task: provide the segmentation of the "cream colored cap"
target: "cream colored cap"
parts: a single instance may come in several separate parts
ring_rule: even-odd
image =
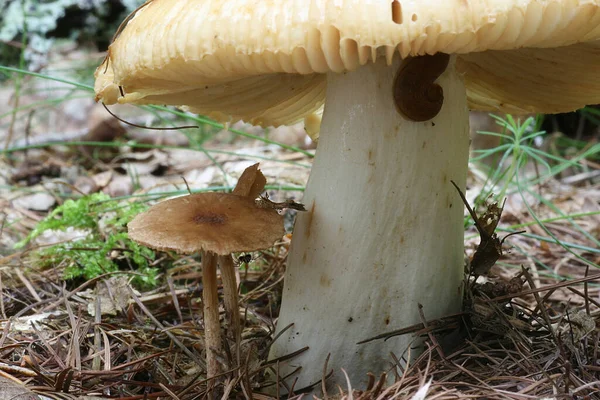
[[[230,194],[216,193],[199,193],[167,200],[155,205],[145,212],[138,215],[128,225],[128,234],[131,239],[149,247],[161,250],[172,250],[180,253],[189,254],[203,250],[222,255],[226,255],[235,252],[263,250],[270,247],[284,235],[283,216],[273,209],[258,208],[253,199]]]
[[[473,109],[513,112],[563,112],[600,102],[600,0],[376,0],[150,0],[135,13],[110,47],[108,58],[96,71],[96,99],[108,103],[165,104],[178,106],[223,121],[243,120],[265,126],[295,122],[316,111],[325,101],[326,73],[354,70],[382,55],[390,62],[396,50],[403,57],[441,52],[458,54],[457,67],[465,76],[469,105]]]

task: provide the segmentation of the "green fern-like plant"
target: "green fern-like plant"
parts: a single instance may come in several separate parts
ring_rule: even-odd
[[[34,256],[41,267],[49,267],[60,264],[66,265],[64,272],[64,279],[73,279],[80,278],[91,279],[99,275],[129,268],[134,275],[134,283],[144,286],[155,286],[158,269],[150,267],[150,261],[154,259],[154,251],[139,245],[128,237],[125,226],[133,217],[147,207],[141,203],[131,203],[121,204],[102,193],[97,193],[74,200],[68,200],[54,210],[23,240],[15,245],[20,249],[30,241],[48,230],[65,231],[70,228],[85,230],[87,234],[84,238],[36,250]]]

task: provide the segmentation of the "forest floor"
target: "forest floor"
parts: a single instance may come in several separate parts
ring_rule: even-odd
[[[156,108],[112,107],[112,111],[128,121],[145,126],[199,126],[182,130],[154,131],[123,124],[92,101],[89,70],[102,56],[79,52],[63,51],[39,76],[2,70],[9,78],[0,87],[0,209],[0,400],[53,398],[196,399],[207,395],[201,296],[202,276],[198,257],[147,251],[127,238],[126,223],[139,212],[161,199],[193,192],[231,190],[244,169],[258,161],[267,181],[267,191],[272,201],[301,200],[317,145],[306,138],[302,125],[265,130],[242,124],[226,127],[197,117]],[[390,359],[394,385],[372,376],[323,397],[369,399],[422,399],[487,398],[491,399],[600,398],[600,284],[600,147],[598,130],[586,140],[572,141],[568,132],[540,133],[533,118],[523,125],[506,117],[503,139],[472,135],[477,147],[471,162],[466,199],[480,215],[491,201],[506,202],[497,230],[499,235],[524,230],[506,240],[501,260],[476,285],[467,279],[464,312],[445,320],[423,322],[413,327],[398,326],[373,341],[401,333],[423,337],[426,351],[407,364],[400,353]],[[236,255],[244,328],[239,346],[244,362],[221,375],[216,393],[225,398],[273,399],[266,386],[273,386],[265,372],[275,367],[266,360],[280,304],[286,258],[295,212],[286,211],[286,236],[269,251]],[[466,259],[471,258],[481,239],[471,222],[465,232]],[[524,138],[501,160],[492,158],[509,137]],[[502,131],[489,116],[472,115],[473,125],[483,120],[497,132]],[[461,338],[451,348],[439,345],[448,332]],[[234,356],[223,354],[222,364],[231,368]],[[528,156],[527,149],[536,149],[543,162]],[[294,379],[290,379],[281,386],[289,389]]]

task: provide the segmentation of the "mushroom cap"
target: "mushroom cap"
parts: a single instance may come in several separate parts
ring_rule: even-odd
[[[191,254],[202,250],[224,255],[236,252],[261,250],[270,247],[284,235],[283,216],[278,214],[275,210],[258,208],[253,200],[232,194],[214,193],[200,193],[180,197],[164,201],[153,206],[145,212],[138,215],[128,225],[128,234],[131,239],[146,246],[160,250],[173,250],[179,253]]]
[[[419,1],[309,0],[263,1],[251,0],[149,0],[131,18],[110,47],[107,59],[96,71],[96,99],[107,103],[166,104],[173,105],[223,121],[243,120],[265,126],[293,123],[318,110],[325,101],[326,73],[352,71],[384,54],[390,64],[396,50],[403,57],[445,52],[457,54],[457,68],[464,75],[470,108],[508,112],[564,112],[600,102],[600,0],[423,0]]]
[[[266,182],[266,178],[260,170],[259,167],[259,162],[246,168],[240,177],[232,193],[236,195],[252,199],[256,199],[264,189]]]

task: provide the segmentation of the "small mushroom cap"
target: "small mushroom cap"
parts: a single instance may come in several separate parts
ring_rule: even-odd
[[[238,181],[237,184],[232,193],[239,196],[255,199],[261,194],[266,184],[266,178],[260,170],[259,167],[259,162],[245,169]]]
[[[256,0],[150,0],[131,17],[110,47],[108,59],[96,70],[96,98],[106,103],[166,104],[181,106],[189,110],[224,121],[242,120],[265,126],[296,122],[319,109],[325,101],[326,73],[354,70],[382,55],[390,62],[397,51],[403,57],[438,53],[457,54],[456,67],[465,79],[469,106],[474,109],[514,112],[563,112],[600,102],[600,0],[379,0],[294,0],[278,1]]]
[[[213,193],[198,193],[164,201],[155,205],[145,212],[138,215],[128,225],[129,238],[146,246],[160,250],[172,250],[180,253],[189,254],[203,250],[222,255],[226,255],[235,252],[262,250],[271,246],[284,235],[283,217],[274,210],[257,208],[254,200],[231,194]]]

